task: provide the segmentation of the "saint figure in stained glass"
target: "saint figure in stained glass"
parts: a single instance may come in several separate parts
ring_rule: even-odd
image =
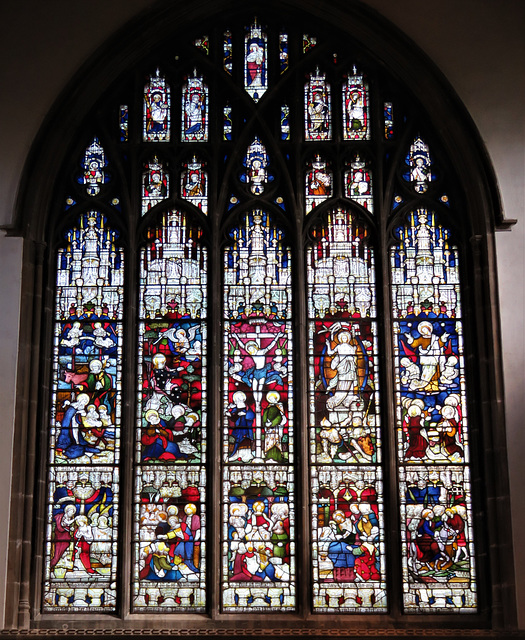
[[[306,183],[305,187],[306,195],[305,201],[307,215],[315,207],[332,196],[333,192],[333,172],[328,168],[327,164],[320,156],[316,156],[315,162],[310,163],[306,173]]]
[[[95,137],[92,142],[87,148],[85,152],[82,164],[83,170],[83,175],[79,177],[78,182],[85,185],[86,193],[91,196],[95,196],[99,194],[101,186],[109,181],[109,177],[105,169],[107,165],[107,161],[105,156],[105,152],[97,137]]]
[[[260,195],[264,192],[265,186],[267,182],[274,179],[267,171],[268,160],[268,155],[265,147],[257,137],[248,148],[246,155],[243,162],[247,170],[241,174],[241,180],[250,186],[250,191],[255,195]]]
[[[258,102],[266,91],[268,87],[267,70],[267,35],[257,23],[256,19],[253,24],[248,28],[245,37],[245,55],[244,68],[245,88],[254,101]]]
[[[142,215],[146,214],[151,208],[159,203],[163,200],[168,197],[169,181],[169,177],[168,173],[164,171],[162,162],[161,164],[156,156],[151,162],[146,163],[142,181],[143,182],[142,197]]]
[[[204,83],[202,77],[197,77],[197,73],[195,69],[194,76],[188,79],[182,90],[182,127],[181,138],[182,142],[190,142],[199,141],[204,142],[208,140],[208,88]]]
[[[181,197],[187,200],[200,209],[205,215],[208,211],[207,198],[207,173],[204,167],[204,163],[200,162],[194,155],[192,161],[183,165],[183,170],[181,174]]]
[[[349,74],[347,81],[343,86],[342,90],[343,100],[343,131],[345,140],[368,140],[370,136],[369,107],[369,100],[368,83],[364,80],[363,75],[357,72],[356,67],[354,67],[352,76]]]
[[[150,76],[149,81],[144,88],[143,141],[170,141],[170,89],[164,78],[157,69],[155,76]]]
[[[406,157],[405,162],[408,167],[408,171],[403,174],[403,178],[412,185],[415,192],[421,194],[426,192],[430,183],[433,178],[431,171],[432,162],[428,145],[418,136],[411,145],[409,152]]]
[[[309,81],[305,86],[305,139],[314,141],[319,140],[330,140],[332,133],[330,92],[330,86],[326,81],[326,76],[317,69],[315,74],[311,74]]]
[[[359,204],[372,213],[373,209],[372,178],[370,169],[367,163],[361,160],[358,154],[350,164],[350,169],[345,171],[345,186],[346,196]]]

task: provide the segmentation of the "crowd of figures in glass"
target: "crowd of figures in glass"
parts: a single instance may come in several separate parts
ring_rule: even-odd
[[[117,500],[121,409],[123,268],[123,253],[116,243],[119,234],[108,226],[105,218],[99,212],[91,211],[80,216],[76,226],[65,232],[66,245],[58,251],[56,304],[49,465],[44,597],[44,610],[110,610],[115,608]]]
[[[305,201],[307,214],[311,212],[314,208],[329,198],[333,195],[333,173],[328,167],[327,163],[318,154],[314,161],[308,164],[306,172],[306,177],[305,186],[306,196]]]
[[[145,168],[142,179],[142,215],[144,215],[153,207],[168,197],[169,181],[169,174],[164,171],[163,164],[155,156],[152,161],[145,164]]]
[[[225,251],[224,274],[225,361],[224,376],[223,497],[224,522],[223,608],[244,610],[292,608],[295,604],[293,526],[293,439],[291,317],[291,272],[290,249],[283,244],[283,233],[263,210],[255,210],[244,217],[241,224],[230,232],[231,243]]]
[[[255,102],[259,101],[268,88],[267,59],[267,35],[257,23],[256,19],[253,25],[247,28],[245,38],[244,83],[245,89]]]
[[[296,160],[306,219],[307,347],[297,361],[308,357],[307,438],[309,489],[311,569],[311,606],[317,613],[387,612],[382,438],[379,387],[380,340],[376,304],[373,179],[381,178],[366,141],[371,139],[369,78],[336,58],[328,74],[315,67],[317,37],[304,33],[300,43],[280,30],[272,40],[256,21],[239,31],[220,30],[220,43],[203,35],[193,41],[192,51],[211,79],[214,52],[219,56],[217,73],[229,84],[238,79],[243,100],[216,101],[199,73],[166,79],[159,71],[141,79],[138,112],[127,98],[113,106],[115,149],[139,160],[131,199],[139,202],[140,234],[135,435],[133,442],[133,487],[125,498],[133,505],[131,575],[131,612],[205,612],[217,595],[206,583],[206,506],[219,499],[220,550],[212,576],[220,564],[219,597],[221,612],[290,611],[296,610],[294,383],[293,322],[291,250],[278,223],[287,194],[271,195],[280,162],[277,151],[297,134],[306,145]],[[72,221],[57,252],[56,305],[49,435],[43,612],[117,611],[117,583],[129,583],[129,576],[116,576],[123,353],[124,254],[106,217],[85,204],[104,194],[110,175],[105,151],[97,137],[90,136],[73,170],[74,190],[66,199],[68,216],[79,205],[83,213]],[[400,498],[404,609],[411,612],[474,611],[476,600],[468,431],[458,255],[451,233],[432,211],[420,207],[396,222],[389,256],[392,304],[397,482]],[[219,466],[220,482],[207,478],[207,247],[223,250],[222,287],[212,295],[223,303],[222,336],[213,357],[221,360]],[[268,69],[284,83],[296,55],[313,57],[312,65],[302,67],[300,104],[285,92],[275,98],[263,142],[256,129],[244,142],[235,171],[220,167],[211,145],[210,121],[217,125],[217,144],[227,150],[241,122],[254,122],[269,95]],[[189,215],[208,215],[210,184],[230,174],[244,184],[243,196],[261,201],[228,223],[228,234],[207,238]],[[432,196],[436,175],[429,147],[418,134],[412,138],[395,172],[405,187],[392,193],[395,215],[408,211],[408,197]],[[394,101],[378,104],[380,140],[390,149],[394,135]],[[179,133],[171,137],[169,80],[179,90],[176,107]],[[186,212],[160,209],[170,196],[184,202]],[[265,211],[261,199],[269,196],[280,214]],[[332,113],[330,82],[341,89]],[[229,215],[234,216],[239,194],[230,193]],[[332,205],[334,194],[351,203],[347,209]],[[130,137],[128,127],[138,120],[143,129]],[[321,148],[337,134],[338,148]],[[104,206],[120,204],[111,193]],[[396,136],[404,118],[396,112]]]
[[[198,77],[196,71],[194,71],[194,76],[188,78],[182,90],[182,129],[181,138],[182,142],[206,142],[208,139],[208,88],[204,83],[202,77]]]
[[[343,134],[345,140],[370,140],[369,102],[368,93],[368,84],[365,82],[362,74],[358,74],[354,66],[353,74],[348,76],[347,80],[342,89],[343,95]]]
[[[202,232],[188,223],[183,213],[172,211],[163,215],[160,225],[148,229],[146,246],[141,250],[139,349],[139,396],[136,447],[136,470],[134,610],[202,610],[205,604],[204,535],[206,387],[206,300],[207,274],[206,251],[198,242]]]
[[[155,76],[150,76],[149,82],[144,87],[143,140],[146,142],[165,141],[170,141],[170,88],[166,83],[165,79],[157,69]]]
[[[450,231],[439,224],[435,214],[425,209],[419,209],[408,216],[407,223],[396,230],[398,244],[393,247],[391,254],[393,292],[394,342],[397,406],[396,411],[401,500],[404,523],[404,555],[405,607],[433,609],[470,608],[476,605],[474,577],[468,445],[463,344],[459,283],[458,250],[450,242]]]
[[[326,81],[326,75],[322,73],[317,69],[315,73],[310,74],[309,82],[305,86],[305,94],[304,98],[305,102],[305,139],[313,141],[330,140],[332,136],[331,93],[330,86]]]
[[[307,254],[309,322],[310,414],[310,452],[312,491],[312,531],[314,606],[317,610],[345,611],[359,609],[386,609],[385,561],[382,500],[381,443],[377,370],[377,331],[374,284],[374,258],[366,227],[345,210],[338,209],[328,213],[326,224],[320,224],[312,230],[313,242]]]

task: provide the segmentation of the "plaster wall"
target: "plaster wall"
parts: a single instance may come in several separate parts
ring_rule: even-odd
[[[518,222],[511,231],[498,233],[497,242],[506,400],[507,426],[518,606],[520,627],[525,629],[525,547],[520,538],[525,526],[525,493],[521,490],[524,482],[525,437],[522,432],[525,391],[525,147],[525,4],[520,0],[435,0],[424,3],[419,0],[364,0],[368,5],[390,20],[418,44],[442,71],[466,106],[479,129],[495,168],[506,218],[516,218]],[[0,43],[0,85],[4,87],[3,99],[0,103],[0,227],[11,225],[22,171],[32,143],[47,113],[60,92],[79,68],[99,46],[130,18],[153,4],[152,0],[91,0],[88,4],[57,0],[50,3],[28,0],[22,4],[6,3],[2,7],[3,34]],[[0,512],[7,516],[0,520],[0,613],[4,609],[10,481],[13,466],[12,447],[22,253],[22,239],[0,235],[0,482],[4,489],[0,494]]]

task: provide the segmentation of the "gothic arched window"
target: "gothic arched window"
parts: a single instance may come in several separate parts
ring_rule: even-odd
[[[166,26],[154,49],[116,76],[82,119],[54,184],[48,256],[51,317],[46,316],[50,365],[44,375],[42,455],[46,469],[41,499],[41,580],[34,576],[34,611],[46,621],[85,615],[102,627],[109,614],[121,620],[162,613],[161,627],[182,626],[190,614],[207,617],[273,613],[299,628],[306,616],[322,628],[328,615],[338,629],[352,618],[386,625],[415,613],[455,625],[459,614],[472,614],[473,625],[486,624],[488,592],[477,587],[488,576],[476,553],[486,534],[472,513],[485,498],[473,490],[473,478],[480,478],[480,429],[474,399],[479,390],[473,285],[470,205],[450,145],[413,89],[356,39],[320,21],[299,22],[262,11],[181,29]]]

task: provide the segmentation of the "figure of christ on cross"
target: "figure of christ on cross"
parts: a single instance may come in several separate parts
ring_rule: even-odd
[[[255,405],[255,458],[252,462],[263,462],[262,445],[262,401],[265,387],[269,384],[275,383],[281,385],[283,384],[283,378],[273,365],[273,361],[267,362],[267,356],[278,343],[279,339],[286,336],[282,330],[277,333],[263,332],[259,325],[255,325],[252,331],[243,334],[244,342],[239,336],[232,332],[232,343],[237,342],[240,350],[253,361],[253,365],[245,369],[239,374],[241,379],[252,388]],[[267,346],[261,347],[262,341],[272,340]]]

